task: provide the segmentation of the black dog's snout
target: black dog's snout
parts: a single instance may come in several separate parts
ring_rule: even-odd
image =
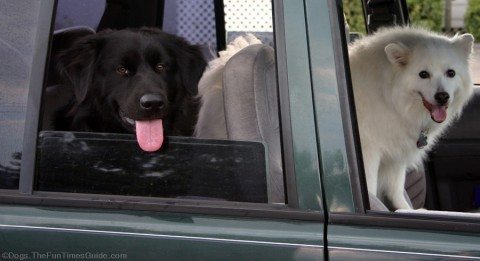
[[[144,94],[140,99],[140,107],[145,110],[151,110],[162,109],[164,106],[164,101],[162,96],[158,94]]]
[[[434,97],[435,99],[439,105],[444,105],[448,102],[449,98],[449,94],[446,92],[439,92],[434,95]]]

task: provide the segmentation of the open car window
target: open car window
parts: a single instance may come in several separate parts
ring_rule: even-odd
[[[266,0],[239,5],[236,1],[226,1],[221,5],[215,1],[145,1],[141,3],[127,0],[82,2],[65,0],[59,0],[55,9],[42,96],[38,135],[36,141],[35,174],[31,182],[33,191],[66,193],[147,197],[278,204],[286,203],[279,110],[272,3]],[[0,130],[10,139],[2,139],[0,189],[17,189],[20,173],[22,125],[28,91],[28,58],[35,32],[24,30],[20,39],[12,32],[12,44],[8,38],[10,30],[3,28],[6,34],[1,56],[10,57],[9,74],[18,75],[18,79],[3,84],[1,106],[3,123]],[[209,78],[210,84],[197,84],[204,70],[213,70],[213,64],[207,65],[232,41],[240,42],[242,52],[229,54],[227,62]],[[196,125],[197,117],[204,122],[208,131],[200,131]],[[204,98],[212,87],[216,88],[210,101]],[[214,108],[204,112],[197,110],[206,104]],[[35,22],[34,18],[21,22],[33,26]],[[242,23],[254,17],[260,23]],[[156,37],[163,42],[159,45],[151,44]],[[155,149],[148,147],[151,142],[157,143]],[[25,12],[35,12],[33,8],[25,8]],[[247,39],[246,45],[237,38]],[[10,24],[14,24],[16,18],[12,17]],[[9,50],[14,44],[18,50]],[[36,15],[24,13],[30,18]]]
[[[435,145],[424,158],[423,164],[408,167],[403,191],[411,208],[420,210],[398,210],[397,213],[417,213],[422,215],[479,218],[478,211],[480,206],[479,199],[480,178],[477,174],[480,167],[477,160],[479,155],[477,150],[479,143],[478,129],[480,125],[477,115],[480,107],[478,106],[479,98],[478,83],[480,78],[478,58],[479,38],[477,27],[472,25],[478,21],[478,7],[475,1],[406,1],[409,23],[413,28],[421,28],[451,37],[457,34],[470,33],[476,38],[472,48],[473,52],[468,61],[466,57],[459,58],[461,63],[469,64],[473,87],[473,93],[458,119],[454,120]],[[362,1],[343,1],[345,8],[346,22],[350,31],[350,48],[355,45],[356,40],[366,36],[368,31],[373,34],[371,25],[375,12],[367,8],[366,12],[362,7]],[[369,192],[370,208],[374,211],[384,211],[395,210],[385,195]],[[359,119],[360,133],[366,129],[360,114]],[[365,104],[357,104],[357,117],[362,108]],[[365,60],[364,65],[366,69],[370,65],[371,61]],[[402,1],[392,1],[391,7],[396,4],[400,5]],[[397,13],[393,15],[397,22],[401,20]],[[386,166],[380,166],[382,170],[386,171]],[[386,17],[393,14],[386,14],[379,12]],[[352,82],[354,88],[356,83],[354,78]]]

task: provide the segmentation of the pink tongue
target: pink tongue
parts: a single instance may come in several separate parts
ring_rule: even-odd
[[[446,118],[447,116],[446,107],[444,106],[439,106],[433,105],[432,107],[431,116],[435,122],[439,123],[443,122]]]
[[[139,145],[144,151],[151,152],[155,151],[161,148],[164,139],[163,132],[163,128],[162,119],[156,119],[158,120],[144,121],[136,121],[136,133],[137,141]]]

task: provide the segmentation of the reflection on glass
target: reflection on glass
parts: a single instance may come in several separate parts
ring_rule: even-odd
[[[38,143],[36,189],[46,191],[86,193],[99,194],[185,198],[197,198],[246,202],[267,203],[267,169],[264,144],[260,142],[205,140],[181,137],[169,137],[161,150],[153,153],[144,152],[137,145],[134,135],[126,134],[47,132],[40,133]]]
[[[14,189],[18,188],[18,181],[20,166],[21,151],[25,121],[26,105],[31,66],[35,47],[35,39],[37,28],[37,24],[40,1],[10,1],[0,0],[0,115],[0,189]]]

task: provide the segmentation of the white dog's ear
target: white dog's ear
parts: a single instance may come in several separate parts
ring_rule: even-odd
[[[472,34],[463,34],[461,35],[457,35],[452,39],[453,41],[454,46],[456,46],[456,47],[464,50],[467,56],[468,56],[473,52],[474,38]]]
[[[410,52],[410,51],[407,47],[400,43],[389,43],[385,48],[385,52],[389,61],[393,64],[404,66],[408,63]]]

